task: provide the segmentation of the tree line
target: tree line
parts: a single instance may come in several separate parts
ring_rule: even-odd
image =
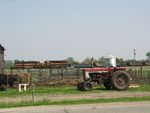
[[[101,57],[97,59],[92,58],[88,57],[84,59],[84,60],[80,62],[76,60],[72,57],[69,57],[63,60],[66,60],[68,63],[73,64],[91,64],[92,61],[98,63],[103,63],[104,61],[104,56]],[[4,65],[5,69],[10,69],[10,67],[13,67],[15,62],[19,61],[21,60],[13,60],[15,61],[9,60],[5,60],[5,67]],[[127,62],[125,61],[132,62],[134,61],[134,59],[130,59],[126,60],[122,58],[116,58],[116,62],[118,63]],[[138,60],[141,61],[146,61],[150,62],[150,52],[147,52],[146,55],[147,58],[144,60]]]

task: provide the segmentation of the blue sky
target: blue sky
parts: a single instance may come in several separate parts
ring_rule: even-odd
[[[80,61],[87,57],[93,57],[98,58],[102,56],[106,56],[110,54],[114,54],[115,56],[127,59],[133,58],[133,49],[137,49],[136,59],[145,59],[146,52],[150,51],[150,1],[148,0],[82,0],[0,0],[0,43],[6,48],[5,55],[6,55],[5,59],[10,60],[18,59],[23,60],[38,60],[42,61],[47,60],[51,60],[64,59],[68,57],[74,57],[75,59]]]

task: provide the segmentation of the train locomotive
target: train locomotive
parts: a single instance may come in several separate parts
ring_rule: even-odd
[[[35,68],[33,69],[38,68],[36,69],[41,68],[65,68],[70,66],[68,62],[64,60],[60,60],[58,61],[44,61],[44,63],[42,63],[38,61],[23,61],[15,62],[14,67],[15,68],[19,68],[23,69],[30,68]]]

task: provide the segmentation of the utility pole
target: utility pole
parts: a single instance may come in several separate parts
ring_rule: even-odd
[[[133,49],[134,55],[134,64],[135,66],[136,58],[136,49]]]
[[[94,64],[94,57],[92,57],[91,59],[91,63],[92,69],[94,67],[93,62]]]

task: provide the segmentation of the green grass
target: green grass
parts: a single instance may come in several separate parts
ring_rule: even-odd
[[[80,104],[84,104],[99,103],[103,103],[118,102],[126,102],[141,101],[150,101],[150,97],[142,97],[138,98],[132,97],[127,97],[125,98],[120,98],[104,99],[97,99],[83,100],[79,100],[73,101],[69,100],[63,101],[56,101],[58,102],[54,101],[54,102],[46,100],[35,102],[34,104],[31,102],[26,102],[16,103],[18,104],[13,103],[5,104],[6,103],[0,104],[0,108],[7,108],[16,107],[31,106],[47,105],[71,105]]]
[[[150,85],[141,85],[140,87],[136,88],[130,88],[126,90],[128,91],[146,91],[150,92]]]
[[[0,104],[0,108],[18,107],[26,106],[30,106],[47,105],[60,105],[77,104],[82,104],[95,103],[99,103],[116,102],[123,102],[140,101],[150,101],[150,95],[149,97],[145,97],[135,98],[134,97],[128,98],[120,98],[106,99],[102,99],[84,100],[68,101],[70,100],[55,102],[54,102],[46,100],[35,102],[34,104],[31,102],[12,103],[2,103]],[[97,86],[96,85],[92,91],[78,91],[75,86],[65,86],[61,87],[56,86],[58,87],[39,87],[35,88],[35,95],[50,94],[84,94],[95,93],[110,92],[111,95],[111,92],[118,92],[120,91],[112,90],[105,90],[104,87]],[[8,90],[4,92],[0,92],[0,98],[7,97],[14,97],[27,95],[31,95],[31,91],[21,92],[21,93],[16,91],[15,89],[8,89]],[[138,88],[130,88],[127,90],[123,92],[143,91],[147,91],[150,92],[150,85],[143,85]]]
[[[98,87],[93,87],[95,88],[91,91],[81,91],[77,90],[76,86],[61,86],[63,87],[57,86],[58,87],[54,86],[56,87],[38,87],[34,89],[34,93],[37,95],[46,94],[44,93],[53,94],[79,94],[90,93],[107,92],[112,90],[104,90],[98,89],[101,87],[96,86]],[[13,97],[17,96],[21,95],[19,96],[27,95],[31,95],[32,92],[31,91],[19,92],[14,89],[7,89],[7,91],[1,92],[0,93],[0,97]]]
[[[36,95],[47,94],[45,93],[52,94],[82,94],[95,93],[110,92],[118,92],[115,90],[105,90],[103,86],[94,86],[94,89],[91,91],[82,91],[76,90],[78,89],[74,86],[65,86],[59,87],[61,86],[57,87],[59,86],[55,87],[39,87],[35,88],[35,93]],[[7,91],[1,92],[0,93],[0,98],[5,97],[14,97],[18,96],[31,95],[32,93],[31,91],[21,92],[19,92],[14,89],[7,89]],[[143,85],[138,88],[130,88],[124,92],[129,91],[127,92],[138,91],[146,91],[150,92],[150,85]]]

